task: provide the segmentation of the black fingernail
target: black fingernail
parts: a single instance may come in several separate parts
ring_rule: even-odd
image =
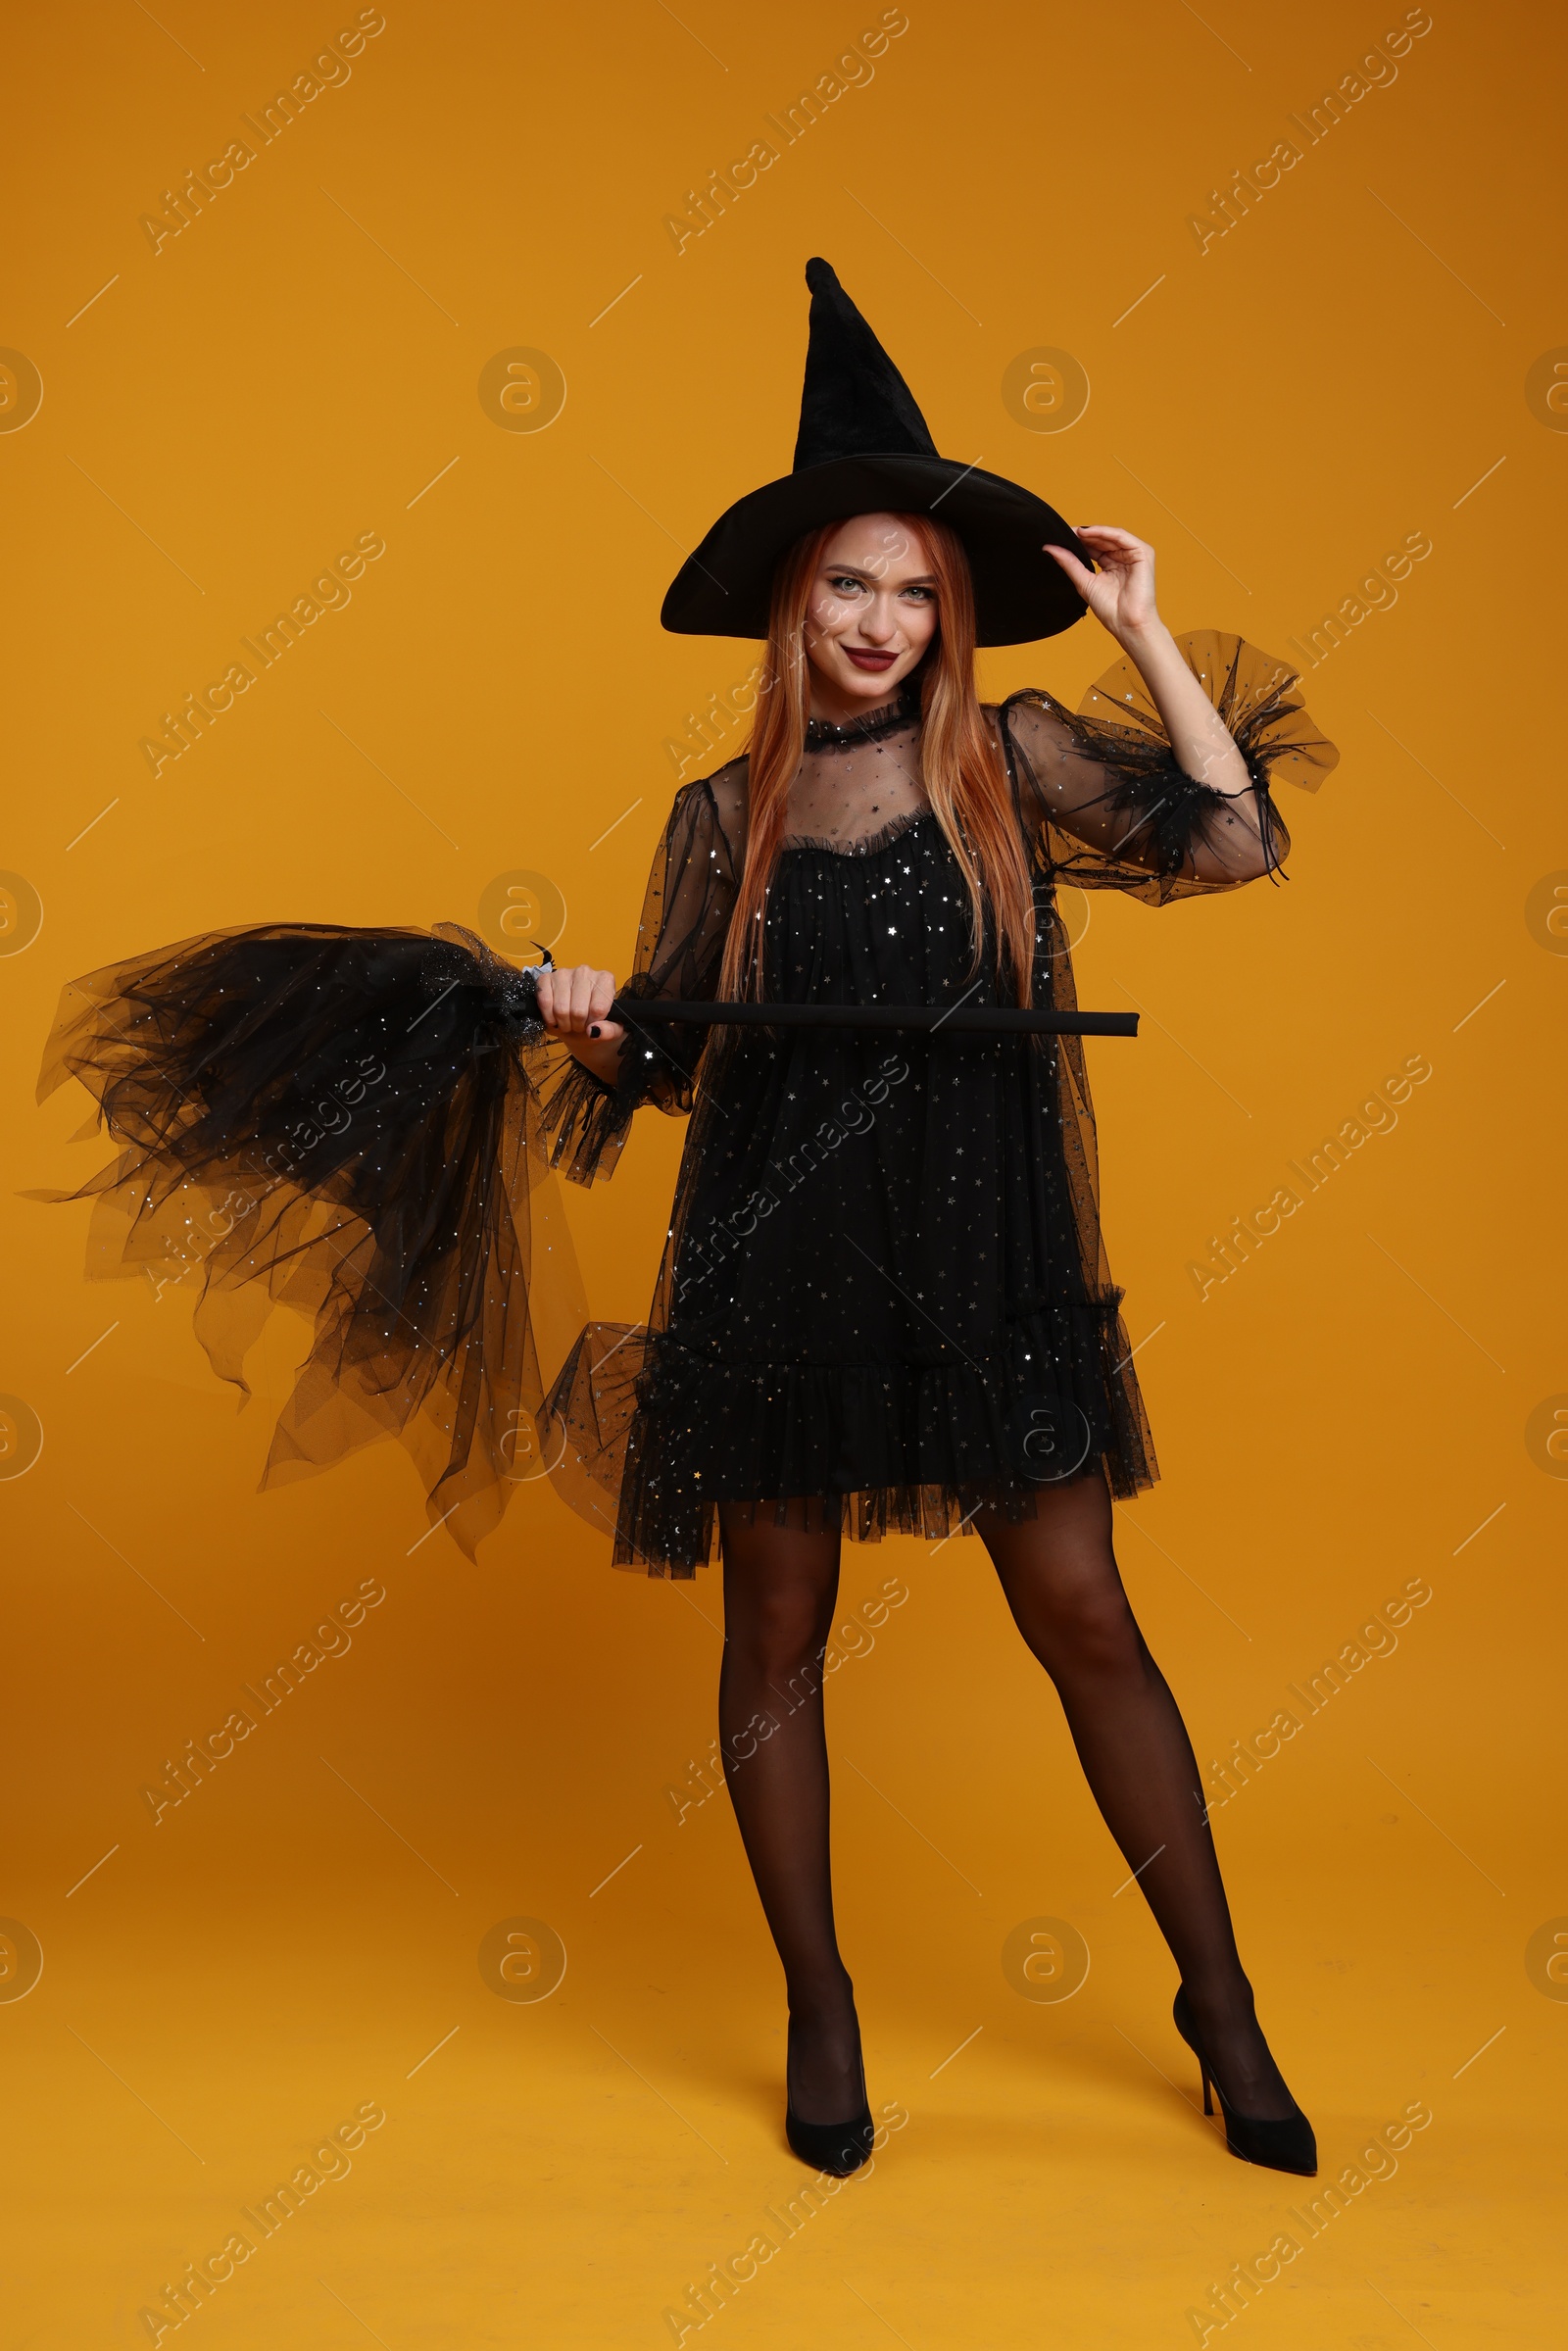
[[[590,1025],[588,1033],[591,1038],[598,1038],[601,1033],[599,1025]]]

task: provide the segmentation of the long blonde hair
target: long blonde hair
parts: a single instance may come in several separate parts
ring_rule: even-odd
[[[971,574],[963,544],[950,528],[925,516],[899,514],[893,518],[927,551],[939,597],[938,636],[921,664],[922,778],[929,801],[969,891],[973,952],[970,972],[979,972],[989,907],[997,945],[999,985],[1010,979],[1019,1005],[1030,1004],[1036,919],[1031,878],[1001,746],[985,721],[974,683],[975,614]],[[798,541],[781,560],[775,576],[758,713],[749,746],[748,842],[743,876],[722,961],[718,992],[726,999],[762,995],[762,939],[767,899],[785,836],[787,800],[804,753],[810,692],[804,624],[822,553],[843,524],[833,521]]]

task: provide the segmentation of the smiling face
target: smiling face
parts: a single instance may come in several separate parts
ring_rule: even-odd
[[[809,590],[805,628],[813,715],[841,723],[893,699],[899,685],[918,663],[938,632],[938,585],[924,544],[891,514],[867,514],[848,519],[827,542]]]

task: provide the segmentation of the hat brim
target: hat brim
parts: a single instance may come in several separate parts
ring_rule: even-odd
[[[1094,557],[1053,508],[1014,482],[939,456],[897,454],[853,456],[803,468],[746,495],[721,516],[682,566],[662,601],[662,625],[674,633],[763,639],[767,633],[772,582],[778,560],[796,540],[826,523],[876,511],[927,513],[956,531],[968,553],[976,602],[977,645],[1000,646],[1033,642],[1061,632],[1075,623],[1087,609],[1066,575],[1043,549],[1059,544],[1092,569]]]

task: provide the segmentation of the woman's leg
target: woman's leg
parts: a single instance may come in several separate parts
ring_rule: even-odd
[[[1192,1747],[1172,1693],[1145,1644],[1121,1583],[1113,1554],[1111,1502],[1099,1469],[1063,1486],[1039,1490],[1037,1519],[1013,1527],[985,1511],[974,1522],[998,1569],[1007,1602],[1024,1640],[1054,1683],[1093,1794],[1175,1958],[1200,2035],[1213,2060],[1217,2080],[1235,2110],[1258,2118],[1285,2117],[1295,2108],[1255,2019],[1251,1988],[1242,1967],[1207,1821],[1202,1787]]]
[[[773,1505],[721,1505],[725,1641],[719,1687],[719,1727],[727,1786],[763,1910],[783,1966],[790,2013],[789,2090],[802,2121],[836,2124],[858,2113],[863,2092],[853,1986],[837,1946],[832,1908],[829,1839],[829,1778],[823,1720],[821,1666],[838,1591],[840,1536],[833,1532],[808,1532],[800,1505],[791,1504],[789,1525],[773,1524]]]

